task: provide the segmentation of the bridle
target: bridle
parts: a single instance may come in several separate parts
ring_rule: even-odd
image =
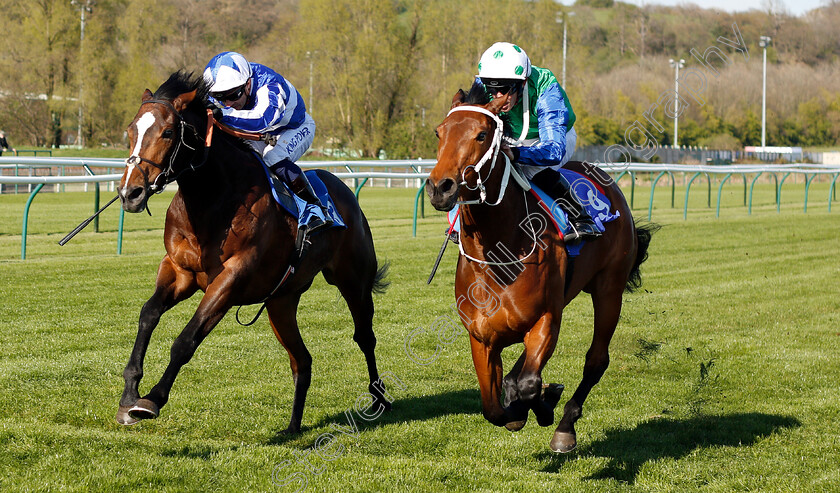
[[[495,122],[496,126],[490,146],[476,164],[468,166],[461,172],[461,184],[472,190],[479,189],[479,198],[474,200],[467,200],[457,201],[457,205],[470,205],[477,204],[493,206],[499,205],[505,194],[511,175],[522,188],[526,211],[526,217],[530,217],[528,210],[528,203],[525,195],[531,187],[527,179],[515,168],[506,154],[502,153],[505,162],[499,196],[495,202],[488,202],[486,190],[479,171],[489,160],[490,166],[487,178],[494,170],[501,146],[503,135],[503,124],[500,118],[494,113],[481,106],[469,105],[463,105],[452,108],[446,117],[457,111],[469,111],[481,113],[488,116]],[[494,262],[478,259],[467,254],[464,250],[464,241],[458,241],[460,253],[466,258],[484,265],[505,266],[520,263],[533,254],[538,243],[536,233],[532,231],[531,235],[534,242],[531,250],[525,257],[508,262]],[[477,176],[475,187],[469,187],[465,174],[468,168],[473,168]]]
[[[472,190],[479,189],[479,198],[475,200],[463,201],[458,201],[458,205],[477,204],[483,204],[494,206],[500,203],[505,193],[512,171],[512,165],[507,155],[503,153],[505,163],[499,195],[496,201],[492,203],[487,202],[487,193],[480,172],[484,165],[489,161],[490,165],[488,177],[494,170],[501,146],[503,135],[503,124],[499,116],[481,106],[469,105],[462,105],[451,109],[446,117],[457,111],[468,111],[481,113],[490,117],[496,123],[495,128],[490,146],[481,158],[473,165],[468,166],[461,172],[461,184]],[[472,167],[477,176],[475,187],[470,187],[466,179],[466,173]],[[531,188],[528,182],[514,171],[514,176],[526,191]]]
[[[141,106],[147,104],[159,104],[164,106],[174,114],[178,123],[178,139],[173,150],[171,151],[168,165],[166,167],[162,164],[137,155],[133,155],[126,159],[126,165],[136,165],[143,161],[162,171],[151,184],[149,181],[148,174],[142,167],[137,167],[143,176],[145,188],[153,193],[161,193],[168,184],[176,180],[187,168],[182,169],[176,173],[174,167],[183,146],[194,153],[188,162],[190,170],[195,170],[206,163],[212,137],[212,118],[208,118],[208,127],[205,138],[203,140],[194,126],[185,121],[181,115],[169,101],[156,99],[142,101]],[[194,163],[198,155],[197,148],[191,146],[186,142],[185,132],[188,128],[197,142],[204,140],[205,145],[202,157],[198,163]],[[162,177],[162,184],[158,184]]]

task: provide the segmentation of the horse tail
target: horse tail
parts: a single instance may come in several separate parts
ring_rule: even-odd
[[[376,272],[372,288],[372,293],[377,294],[384,294],[389,286],[390,286],[390,282],[385,279],[387,277],[390,265],[389,261],[380,265]]]
[[[625,287],[625,292],[633,292],[641,286],[642,282],[640,268],[641,264],[647,260],[648,256],[648,251],[651,240],[653,234],[657,232],[662,227],[654,223],[650,223],[643,225],[637,223],[636,226],[637,251],[635,260]]]

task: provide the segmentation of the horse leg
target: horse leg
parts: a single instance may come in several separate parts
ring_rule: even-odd
[[[137,401],[128,412],[133,419],[155,419],[159,414],[160,408],[164,406],[168,400],[170,392],[179,371],[192,357],[200,344],[224,316],[230,307],[230,294],[234,288],[233,284],[238,275],[233,270],[226,270],[216,278],[207,290],[192,318],[172,344],[170,352],[170,361],[160,380],[147,395]]]
[[[336,285],[344,298],[352,315],[354,323],[354,334],[353,338],[365,356],[369,378],[368,391],[373,398],[372,409],[375,413],[382,408],[386,411],[391,410],[391,401],[385,397],[385,387],[378,372],[375,355],[376,338],[373,329],[374,305],[372,295],[372,289],[373,277],[377,271],[374,262],[369,284],[372,288],[367,288],[364,283],[359,290],[359,280],[364,277],[355,275],[345,278],[334,272],[323,272],[328,281]]]
[[[534,411],[538,418],[538,424],[541,426],[548,426],[553,424],[554,418],[553,412],[557,405],[564,389],[562,384],[543,384],[540,399],[541,402],[537,403],[533,406]],[[518,379],[525,361],[528,352],[524,350],[519,359],[509,373],[505,376],[503,384],[504,390],[504,407],[510,407],[513,402],[520,400],[520,396],[518,386]]]
[[[483,415],[486,420],[497,426],[503,426],[512,431],[520,430],[527,418],[528,408],[522,405],[520,401],[515,401],[509,406],[503,408],[500,402],[503,370],[501,356],[501,349],[494,346],[488,346],[474,338],[471,333],[470,338],[472,356],[478,379],[482,402]]]
[[[281,298],[272,300],[267,303],[267,310],[271,326],[276,337],[286,350],[289,356],[294,386],[294,396],[290,421],[288,427],[282,432],[288,434],[296,434],[300,432],[304,407],[307,393],[311,380],[312,358],[302,339],[297,321],[296,315],[300,298],[300,292]]]
[[[116,416],[116,420],[119,424],[126,425],[134,424],[139,421],[129,415],[129,410],[139,399],[139,383],[143,375],[143,362],[150,338],[163,313],[185,299],[189,298],[197,289],[193,277],[175,266],[167,256],[162,260],[158,272],[155,292],[143,306],[140,313],[138,331],[133,349],[123,373],[125,385]]]
[[[507,407],[513,402],[520,399],[517,385],[517,381],[526,357],[527,351],[523,351],[523,352],[508,374],[504,378],[503,382],[504,394],[504,406]]]
[[[527,334],[524,339],[525,350],[520,360],[522,364],[515,383],[520,401],[535,412],[539,426],[548,426],[554,423],[554,411],[562,392],[562,386],[554,385],[543,387],[541,373],[553,353],[556,346],[559,321],[555,321],[551,314],[545,314]]]
[[[569,452],[577,446],[574,424],[581,416],[583,403],[592,389],[599,381],[609,365],[609,355],[608,348],[619,319],[622,301],[623,285],[613,288],[592,291],[592,299],[594,310],[594,330],[592,343],[586,355],[582,380],[572,397],[565,405],[563,416],[556,429],[550,444],[551,449],[556,452]]]

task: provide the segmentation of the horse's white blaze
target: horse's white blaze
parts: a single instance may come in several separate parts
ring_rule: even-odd
[[[134,149],[132,150],[131,157],[137,156],[138,158],[146,131],[155,123],[155,117],[149,111],[139,118],[136,125],[137,129],[137,138]],[[127,169],[125,182],[127,184],[135,167],[135,160],[128,159],[127,162]]]

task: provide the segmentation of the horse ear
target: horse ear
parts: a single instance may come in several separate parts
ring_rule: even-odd
[[[486,109],[497,115],[498,115],[501,109],[506,103],[511,95],[507,95],[506,97],[501,97],[493,99],[486,107]]]
[[[197,90],[193,90],[193,91],[186,93],[180,95],[173,100],[173,105],[179,113],[190,104],[194,99],[196,95]]]
[[[463,103],[466,97],[466,93],[461,89],[459,89],[457,93],[453,96],[451,108],[453,108]]]
[[[153,98],[153,94],[147,87],[144,92],[141,98],[141,101],[144,102],[149,100]]]

